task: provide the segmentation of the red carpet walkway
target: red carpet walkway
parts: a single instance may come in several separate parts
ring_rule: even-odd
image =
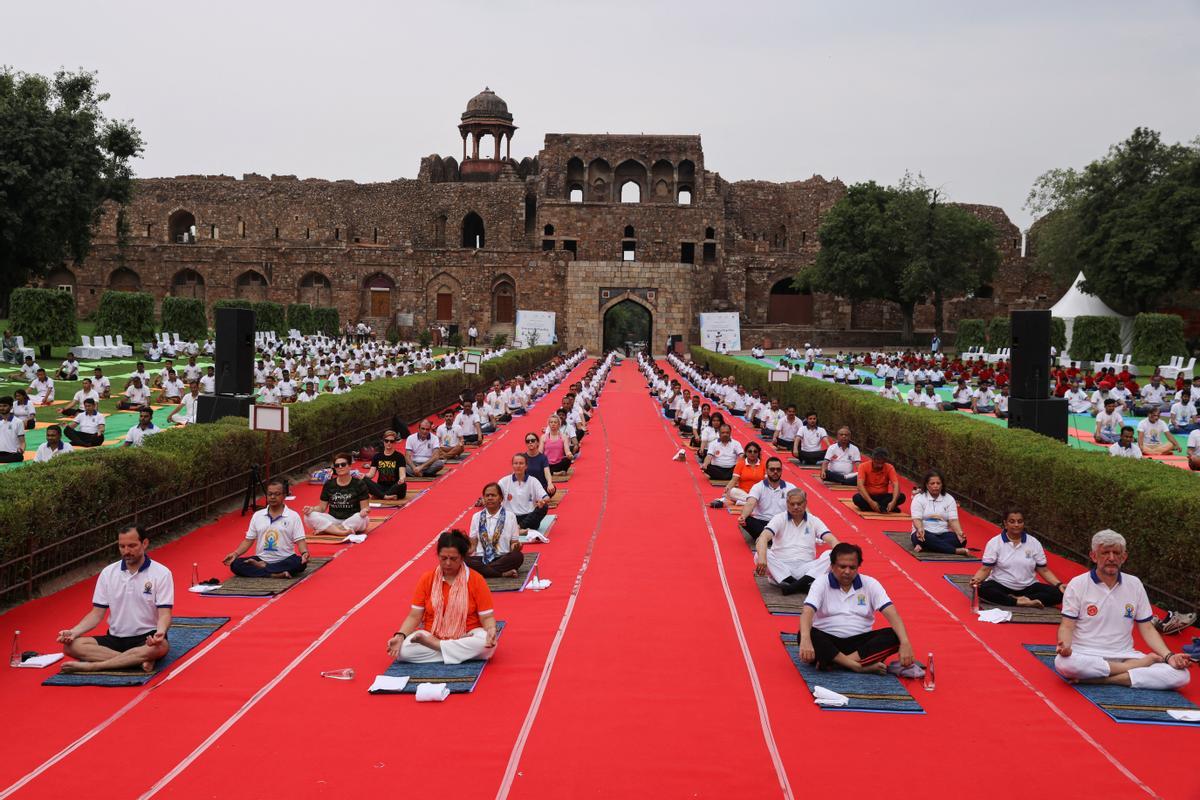
[[[389,665],[383,645],[407,611],[415,580],[435,564],[430,544],[439,531],[464,519],[483,483],[503,475],[526,430],[540,429],[566,385],[358,545],[274,601],[204,598],[180,590],[177,615],[232,615],[232,622],[165,677],[144,688],[41,687],[49,670],[6,670],[0,690],[11,732],[0,767],[0,798],[87,794],[98,797],[406,796],[434,790],[465,798],[678,797],[799,797],[853,786],[855,796],[942,796],[967,790],[977,797],[1198,797],[1200,773],[1194,765],[1200,730],[1115,724],[1021,649],[1021,642],[1052,642],[1054,626],[983,625],[972,620],[968,602],[940,576],[946,572],[970,572],[973,564],[919,564],[881,534],[887,524],[866,521],[832,501],[811,475],[788,467],[788,479],[809,489],[811,508],[843,539],[864,545],[867,572],[883,581],[906,622],[919,655],[937,652],[938,691],[919,694],[926,716],[823,712],[815,706],[777,638],[797,620],[767,614],[751,576],[752,560],[730,514],[705,507],[717,495],[692,462],[670,462],[678,441],[651,401],[634,363],[613,370],[548,544],[539,546],[541,575],[554,581],[549,591],[496,594],[498,617],[510,623],[474,695],[452,696],[445,704],[416,704],[410,696],[368,696],[366,686]],[[88,608],[93,579],[3,614],[0,636],[20,627],[25,648],[51,652],[55,631],[75,623]],[[235,514],[154,552],[186,587],[191,562],[200,561],[202,577],[224,574],[219,560],[238,540],[246,523]],[[350,665],[359,675],[348,683],[319,678],[320,671]],[[993,531],[980,520],[966,519],[966,528],[978,544]],[[1064,579],[1082,569],[1056,558],[1051,564]],[[316,488],[304,486],[294,506],[304,505]],[[1184,693],[1200,701],[1195,681]]]

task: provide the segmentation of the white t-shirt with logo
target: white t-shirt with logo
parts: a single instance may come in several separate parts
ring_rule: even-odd
[[[281,561],[295,554],[295,543],[305,539],[305,531],[303,521],[297,512],[286,506],[280,516],[274,518],[270,513],[269,507],[259,510],[251,518],[245,538],[256,541],[255,554],[257,558],[269,564]]]
[[[1143,442],[1148,445],[1161,445],[1165,440],[1165,436],[1169,430],[1168,425],[1160,418],[1157,422],[1151,423],[1149,419],[1145,419],[1138,423],[1137,431],[1143,435]]]

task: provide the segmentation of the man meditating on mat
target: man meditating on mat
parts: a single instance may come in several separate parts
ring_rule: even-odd
[[[1062,607],[1062,620],[1058,633],[1055,669],[1070,682],[1103,683],[1150,689],[1177,689],[1189,683],[1189,656],[1172,653],[1153,624],[1153,612],[1141,580],[1120,570],[1127,558],[1126,541],[1122,535],[1106,528],[1092,536],[1090,556],[1096,568],[1073,578],[1066,586]],[[1132,630],[1135,624],[1151,654],[1144,654],[1133,647]]]
[[[430,477],[437,474],[444,466],[437,440],[432,434],[432,425],[428,419],[422,419],[419,424],[418,432],[411,434],[406,440],[405,447],[406,473],[413,477]]]
[[[1017,507],[1006,510],[1001,534],[989,540],[985,547],[981,566],[971,579],[971,586],[976,588],[981,599],[997,605],[1041,608],[1057,606],[1062,602],[1064,585],[1048,566],[1045,552],[1039,541],[1025,531],[1025,520],[1023,511]],[[1040,575],[1047,583],[1037,582],[1036,575]]]
[[[443,423],[438,426],[434,433],[438,441],[443,459],[455,459],[460,457],[465,450],[465,442],[455,426],[455,410],[447,409],[442,415]]]
[[[853,486],[858,484],[858,469],[861,462],[861,454],[858,447],[851,443],[851,431],[847,426],[839,428],[836,435],[837,439],[826,451],[824,461],[821,465],[821,480]]]
[[[517,453],[511,458],[512,473],[503,477],[498,481],[506,510],[515,517],[517,525],[522,533],[529,529],[537,530],[546,515],[549,498],[541,483],[527,473],[528,465],[525,453]]]
[[[236,575],[246,577],[292,578],[305,571],[309,559],[304,526],[299,514],[286,506],[284,481],[271,478],[266,487],[267,507],[253,514],[246,533],[236,549],[225,556],[223,562]],[[255,557],[243,557],[253,543],[255,547]]]
[[[800,659],[821,669],[843,668],[858,673],[884,674],[888,671],[885,662],[890,655],[898,653],[901,667],[910,667],[914,664],[913,651],[904,624],[886,592],[878,581],[859,572],[863,558],[860,546],[848,543],[837,543],[831,551],[829,572],[826,578],[816,581],[808,592],[801,617],[798,640]],[[882,614],[891,627],[872,630],[877,611]]]
[[[469,530],[471,550],[465,561],[469,567],[485,577],[516,577],[524,559],[521,549],[520,532],[515,514],[509,512],[503,505],[504,493],[498,482],[486,484],[482,493],[483,509],[473,515]]]
[[[1171,433],[1166,422],[1161,419],[1161,411],[1155,407],[1150,407],[1146,418],[1137,424],[1137,438],[1139,447],[1145,455],[1170,455],[1182,449],[1178,442]]]
[[[795,451],[795,443],[804,424],[796,415],[796,409],[794,404],[788,404],[785,409],[783,418],[778,420],[771,444],[778,450],[790,450]]]
[[[384,432],[382,450],[375,453],[372,458],[368,472],[363,480],[372,497],[390,500],[404,498],[407,492],[405,480],[405,457],[396,448],[398,436],[395,431],[389,430]]]
[[[818,424],[817,413],[809,411],[804,418],[804,424],[798,431],[793,444],[793,453],[802,464],[809,465],[816,465],[822,461],[829,446],[828,437],[828,432]]]
[[[104,441],[105,416],[97,411],[97,405],[94,399],[90,398],[84,401],[84,411],[65,425],[64,436],[76,447],[94,447],[102,445]]]
[[[303,513],[306,523],[314,532],[330,535],[345,535],[364,531],[368,525],[370,493],[364,482],[350,474],[351,456],[345,452],[336,454],[333,460],[335,476],[326,481],[322,488],[319,505],[303,507]]]
[[[727,424],[721,424],[718,429],[717,439],[707,445],[701,467],[711,480],[729,480],[733,475],[733,469],[744,452],[742,445],[731,437],[731,427]]]
[[[856,507],[863,511],[878,513],[888,513],[899,512],[907,497],[900,491],[899,479],[894,467],[888,462],[889,454],[885,448],[877,448],[871,454],[870,460],[861,464],[857,472],[857,491],[853,496],[853,501]]]
[[[107,566],[98,576],[93,596],[91,611],[74,627],[60,631],[57,640],[63,644],[64,653],[79,660],[63,663],[62,672],[82,672],[129,669],[140,665],[145,672],[152,671],[155,663],[168,653],[167,633],[171,623],[174,594],[171,570],[146,556],[150,540],[136,525],[120,528],[117,539],[121,560]],[[100,636],[84,636],[102,621],[107,610],[109,626],[107,634]]]
[[[787,494],[796,487],[782,478],[782,462],[780,458],[773,456],[766,459],[765,478],[751,487],[740,514],[739,522],[756,538],[762,533],[768,523],[777,516],[787,512]]]
[[[761,576],[768,575],[773,583],[778,585],[785,596],[807,591],[814,581],[829,570],[829,555],[827,551],[817,558],[816,549],[818,541],[835,546],[839,541],[817,516],[807,513],[807,497],[803,489],[793,488],[786,494],[786,511],[775,516],[766,525],[756,541],[755,574]]]
[[[939,470],[931,469],[924,476],[920,487],[915,491],[910,508],[913,525],[911,536],[914,551],[970,556],[966,543],[967,539],[959,523],[956,500],[945,492],[945,481]]]
[[[398,660],[419,663],[437,662],[456,664],[471,660],[487,660],[495,653],[496,627],[492,597],[484,577],[463,563],[471,545],[468,539],[459,529],[440,534],[437,543],[439,566],[421,577],[417,583],[410,612],[387,644],[387,653]]]

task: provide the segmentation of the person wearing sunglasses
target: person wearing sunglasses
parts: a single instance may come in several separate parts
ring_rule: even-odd
[[[304,507],[303,512],[307,524],[314,532],[332,535],[345,535],[365,531],[368,523],[370,492],[365,482],[350,473],[351,457],[345,452],[336,454],[333,460],[334,477],[325,482],[317,505]]]
[[[736,504],[744,503],[754,485],[761,482],[765,476],[765,466],[761,457],[761,445],[756,442],[750,442],[745,446],[744,455],[735,465],[733,474],[725,488],[725,494],[729,501]]]
[[[389,430],[384,433],[382,450],[373,455],[369,471],[363,481],[373,498],[391,500],[405,498],[407,491],[405,476],[405,459],[403,454],[396,449],[397,435],[395,431]]]
[[[541,441],[536,433],[530,431],[525,437],[527,473],[538,481],[549,496],[553,496],[557,492],[553,480],[550,462],[546,454],[542,452],[542,446]]]

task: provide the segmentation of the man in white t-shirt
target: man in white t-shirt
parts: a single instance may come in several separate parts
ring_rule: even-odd
[[[825,459],[821,466],[821,480],[853,486],[857,486],[858,479],[857,474],[858,467],[861,461],[861,454],[858,447],[850,442],[851,432],[848,427],[844,426],[837,431],[837,441],[828,448],[825,454]]]
[[[1177,689],[1189,683],[1189,658],[1183,654],[1172,653],[1153,623],[1153,611],[1141,580],[1121,570],[1127,558],[1126,543],[1122,534],[1106,529],[1092,536],[1090,556],[1096,568],[1073,578],[1066,586],[1062,607],[1062,621],[1059,628],[1055,668],[1066,679],[1083,683],[1102,683],[1148,689]],[[1151,654],[1145,654],[1135,649],[1132,634],[1135,624]]]
[[[435,433],[444,459],[455,459],[460,457],[465,449],[464,443],[455,426],[456,413],[452,410],[446,410],[443,414],[443,423],[436,428]]]
[[[36,405],[46,406],[51,404],[55,398],[55,385],[53,380],[47,376],[45,370],[39,368],[34,379],[30,383],[28,391],[30,396],[30,400]]]
[[[73,452],[73,447],[62,438],[62,428],[58,425],[49,425],[45,432],[46,441],[38,447],[34,458],[34,462],[45,463],[65,453]]]
[[[129,384],[124,391],[124,398],[118,402],[117,409],[124,410],[134,410],[140,408],[148,403],[150,398],[150,391],[143,382],[141,377],[134,375],[131,379]]]
[[[62,671],[71,673],[130,669],[139,666],[148,673],[169,650],[167,635],[171,622],[174,596],[173,579],[169,569],[145,555],[150,541],[137,527],[131,525],[119,530],[117,540],[121,560],[107,566],[97,578],[90,611],[74,627],[59,631],[57,640],[63,645],[64,653],[79,661],[63,663]],[[108,613],[108,633],[98,636],[87,636],[104,618]]]
[[[24,455],[26,429],[23,421],[12,414],[13,397],[4,395],[0,400],[0,463],[15,463],[23,461]]]
[[[766,575],[787,595],[806,592],[815,579],[825,574],[829,567],[828,551],[819,557],[816,553],[817,544],[836,545],[838,540],[818,517],[807,512],[807,497],[803,489],[793,488],[786,494],[786,510],[768,521],[755,543],[755,571],[758,576]]]
[[[1185,386],[1180,394],[1180,398],[1172,404],[1170,411],[1170,430],[1172,434],[1186,435],[1200,427],[1197,423],[1197,407],[1192,397],[1190,387]]]
[[[1162,376],[1157,373],[1152,375],[1149,382],[1140,389],[1140,400],[1134,405],[1134,413],[1138,415],[1148,415],[1150,408],[1157,408],[1161,411],[1169,411],[1170,405],[1168,389],[1162,382]]]
[[[744,454],[744,449],[739,442],[731,438],[731,430],[729,424],[722,424],[718,430],[718,436],[716,440],[709,442],[701,467],[713,481],[729,481],[733,475],[733,470],[737,463],[738,458]]]
[[[818,424],[817,414],[809,411],[804,420],[804,424],[799,430],[794,440],[793,453],[802,464],[813,465],[819,464],[823,460],[828,449],[828,432]]]
[[[546,516],[549,498],[540,481],[528,474],[528,461],[525,453],[516,453],[511,460],[512,473],[503,477],[497,482],[501,488],[504,508],[515,516],[518,527],[522,532],[530,529],[537,530]]]
[[[904,625],[889,596],[878,581],[859,572],[862,561],[862,550],[858,545],[839,543],[831,550],[829,572],[825,578],[814,582],[806,597],[798,634],[799,658],[822,669],[840,668],[859,673],[886,674],[886,658],[898,653],[900,666],[907,669],[914,664],[913,650]],[[876,612],[882,614],[891,627],[873,629]]]
[[[407,437],[405,444],[405,466],[407,475],[411,477],[430,477],[437,474],[444,466],[437,438],[432,435],[432,425],[428,419],[422,419],[419,424],[418,431]]]
[[[1182,449],[1177,441],[1171,433],[1166,422],[1161,419],[1160,409],[1152,406],[1148,410],[1148,417],[1138,423],[1137,430],[1138,444],[1142,452],[1147,455],[1164,455],[1173,453]]]
[[[304,571],[309,560],[304,525],[300,515],[285,505],[286,490],[282,480],[271,479],[266,486],[267,507],[254,513],[244,537],[236,549],[225,556],[223,563],[230,568],[233,574],[246,577],[292,578]],[[255,548],[255,556],[243,557],[253,544]]]
[[[98,404],[100,397],[99,392],[95,390],[93,383],[89,378],[84,378],[81,389],[75,392],[72,400],[68,405],[61,413],[65,416],[74,416],[82,412],[84,408],[84,401],[89,398],[93,399]]]
[[[139,423],[128,430],[121,447],[141,447],[147,437],[162,432],[153,422],[153,411],[148,407],[143,407],[139,412]]]
[[[785,413],[782,419],[778,419],[777,424],[771,444],[778,450],[794,450],[795,442],[803,423],[796,415],[796,408],[794,404],[788,404],[785,409]]]
[[[1111,444],[1118,441],[1120,434],[1120,430],[1124,424],[1123,416],[1116,410],[1117,402],[1114,398],[1105,398],[1103,406],[1104,410],[1097,414],[1095,431],[1093,435],[1094,441],[1098,444]]]
[[[894,379],[890,377],[884,378],[884,384],[879,391],[879,396],[884,399],[891,400],[901,400],[900,390],[894,384]]]
[[[198,406],[200,391],[200,385],[198,380],[189,382],[189,390],[181,399],[180,403],[176,407],[167,417],[167,422],[185,425],[196,423],[198,418]]]
[[[94,447],[102,445],[104,441],[105,416],[96,410],[97,405],[94,399],[88,398],[84,403],[84,411],[76,416],[72,421],[67,423],[64,435],[75,447]]]
[[[771,456],[765,461],[765,479],[756,483],[750,490],[740,513],[739,522],[755,539],[762,533],[768,523],[776,516],[787,511],[786,497],[789,492],[796,487],[782,478],[782,460],[775,456]]]
[[[1141,459],[1143,455],[1137,443],[1134,442],[1134,428],[1127,425],[1121,428],[1119,439],[1117,442],[1109,446],[1108,450],[1111,456],[1135,459]]]

